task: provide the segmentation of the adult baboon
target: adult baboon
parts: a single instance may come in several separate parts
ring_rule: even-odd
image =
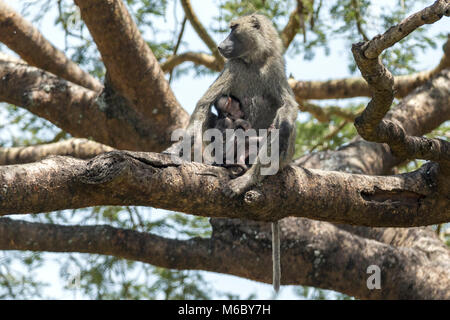
[[[238,18],[230,24],[231,31],[227,38],[218,46],[219,51],[227,60],[223,71],[198,102],[192,115],[187,129],[191,136],[197,133],[202,133],[211,126],[211,106],[222,96],[233,96],[239,100],[246,119],[250,122],[252,128],[257,130],[272,127],[279,130],[279,159],[278,168],[281,169],[291,162],[294,151],[295,137],[295,125],[298,109],[292,90],[288,84],[285,72],[282,43],[276,30],[270,20],[263,15],[254,14]],[[259,155],[248,171],[243,175],[230,180],[225,190],[226,196],[238,196],[265,177],[260,173],[261,165]],[[274,285],[275,290],[279,290],[280,278],[278,223],[273,222],[273,241]],[[167,153],[179,154],[181,141],[166,149]]]

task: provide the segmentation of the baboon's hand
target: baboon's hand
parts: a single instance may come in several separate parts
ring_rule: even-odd
[[[229,181],[225,188],[224,192],[226,196],[231,197],[229,198],[235,197],[240,195],[246,191],[251,187],[252,183],[252,180],[250,175],[244,174],[245,175],[236,178]]]

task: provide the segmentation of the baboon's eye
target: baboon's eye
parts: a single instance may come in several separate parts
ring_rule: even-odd
[[[239,25],[240,24],[234,24],[230,26],[230,28],[232,31],[236,29]]]

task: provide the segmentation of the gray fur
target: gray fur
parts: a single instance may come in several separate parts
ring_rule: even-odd
[[[188,129],[191,134],[196,133],[195,123],[200,123],[203,133],[211,122],[211,106],[222,96],[233,96],[239,100],[246,119],[254,129],[267,129],[271,127],[280,130],[280,147],[279,166],[280,170],[291,162],[294,153],[295,139],[295,123],[298,111],[297,104],[286,77],[282,43],[276,30],[270,20],[263,15],[254,14],[238,18],[230,24],[232,30],[229,35],[219,46],[219,50],[224,57],[228,59],[222,72],[199,101],[191,117]],[[230,181],[224,192],[229,196],[237,196],[246,191],[264,178],[260,173],[261,164],[258,157],[255,162],[245,174]],[[275,232],[273,232],[273,254],[274,272],[279,273],[280,261],[278,223],[273,225]],[[274,274],[274,289],[279,288],[280,274]],[[173,144],[166,152],[177,150]]]

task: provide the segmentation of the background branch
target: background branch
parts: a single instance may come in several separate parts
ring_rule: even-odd
[[[68,140],[47,144],[23,147],[0,148],[0,165],[20,164],[40,161],[45,158],[52,155],[70,156],[81,159],[88,159],[96,156],[102,153],[112,151],[114,150],[114,148],[92,141],[85,139],[72,138]]]
[[[31,164],[0,167],[0,182],[3,187],[0,191],[0,214],[23,213],[34,213],[101,205],[142,205],[210,217],[243,218],[262,221],[273,221],[289,216],[305,217],[333,222],[373,226],[419,226],[447,222],[450,218],[450,208],[447,196],[449,192],[448,185],[439,181],[439,167],[429,164],[414,172],[401,175],[384,177],[355,175],[331,171],[309,170],[296,167],[289,167],[276,175],[268,177],[262,185],[247,192],[242,199],[230,200],[221,190],[229,179],[226,169],[197,163],[174,163],[169,156],[160,154],[116,151],[97,156],[88,162],[72,158],[55,157]],[[179,201],[173,202],[175,196]],[[190,177],[188,181],[182,177]]]
[[[280,227],[283,232],[282,247],[283,284],[300,284],[336,290],[359,298],[372,299],[380,298],[389,299],[449,299],[447,269],[439,265],[436,260],[449,261],[449,252],[439,243],[430,242],[427,249],[440,253],[439,257],[426,255],[422,250],[413,250],[401,246],[397,247],[361,237],[327,223],[301,219],[288,218],[282,221]],[[52,224],[33,223],[5,218],[0,218],[0,250],[21,250],[92,253],[110,255],[172,269],[203,270],[230,274],[267,283],[271,282],[270,232],[267,224],[249,222],[243,225],[237,220],[212,219],[213,233],[211,238],[194,238],[187,240],[175,240],[158,236],[145,232],[114,228],[106,225],[88,226],[64,226]],[[367,273],[365,267],[373,263],[382,267],[383,286],[382,290],[368,290],[366,284]],[[337,277],[336,270],[346,270]],[[417,277],[417,273],[427,275],[427,277]]]
[[[177,41],[174,47],[173,54],[173,56],[176,56],[184,33],[185,27],[187,20],[186,15],[183,19],[181,26],[181,29],[178,36]],[[173,72],[173,67],[170,71],[169,82],[170,83],[171,83]],[[164,72],[164,69],[163,70]]]
[[[441,164],[443,173],[450,174],[450,143],[439,139],[431,139],[407,135],[401,123],[382,119],[390,109],[394,96],[394,80],[392,75],[383,65],[378,56],[373,57],[374,52],[381,53],[380,48],[385,48],[387,44],[394,44],[394,38],[398,41],[418,27],[426,23],[436,22],[450,7],[447,1],[436,1],[434,4],[407,18],[398,25],[390,29],[381,36],[377,37],[370,41],[353,45],[352,50],[354,57],[359,69],[373,91],[373,97],[362,114],[355,119],[355,126],[361,136],[367,140],[377,142],[388,143],[391,148],[399,157],[411,159],[417,158],[436,161]]]
[[[280,35],[285,51],[287,49],[299,31],[302,30],[305,38],[306,38],[306,30],[305,19],[310,11],[312,10],[314,1],[312,0],[297,0],[297,5],[294,11],[290,13],[289,19],[286,25],[281,32]]]
[[[153,125],[156,119],[151,122],[135,112],[106,92],[101,94],[58,78],[52,74],[24,64],[15,59],[7,58],[3,60],[5,56],[0,54],[0,100],[22,107],[39,116],[50,121],[75,137],[92,138],[97,141],[119,149],[138,150],[160,150],[171,141],[167,136],[157,136],[154,130]]]
[[[212,70],[217,71],[222,71],[218,67],[217,62],[215,57],[204,53],[188,52],[180,54],[171,56],[167,58],[167,60],[161,63],[161,69],[165,72],[170,72],[177,66],[185,62],[192,62],[198,65],[202,65]]]
[[[198,18],[193,9],[190,0],[180,0],[187,18],[196,32],[203,41],[211,51],[211,52],[215,58],[217,67],[216,68],[221,70],[224,64],[224,60],[217,48],[217,44],[215,42],[208,33]]]
[[[101,91],[103,86],[99,81],[83,70],[76,64],[66,57],[64,53],[56,48],[47,40],[43,36],[38,30],[10,7],[0,0],[0,41],[7,45],[10,49],[16,52],[24,60],[29,64],[50,72],[60,77],[87,88],[96,91]]]
[[[314,99],[327,99],[350,98],[364,96],[371,97],[371,91],[366,81],[361,77],[350,78],[322,81],[297,81],[293,79],[289,79],[289,83],[295,94],[297,99],[301,100]],[[419,72],[408,75],[398,76],[394,77],[394,93],[396,98],[402,98],[406,96],[418,87],[422,85],[446,68],[450,68],[450,33],[443,47],[443,55],[438,65],[431,70]]]
[[[154,151],[160,151],[169,145],[170,135],[174,129],[186,126],[189,117],[186,111],[182,109],[175,97],[156,59],[148,45],[142,37],[135,23],[121,0],[108,1],[104,0],[76,0],[75,3],[79,6],[82,18],[86,24],[102,56],[103,61],[108,71],[108,85],[110,90],[119,94],[125,98],[129,108],[133,108],[150,122],[155,121],[151,126],[154,132],[152,138],[159,139],[163,147]],[[166,126],[160,126],[163,122]]]

